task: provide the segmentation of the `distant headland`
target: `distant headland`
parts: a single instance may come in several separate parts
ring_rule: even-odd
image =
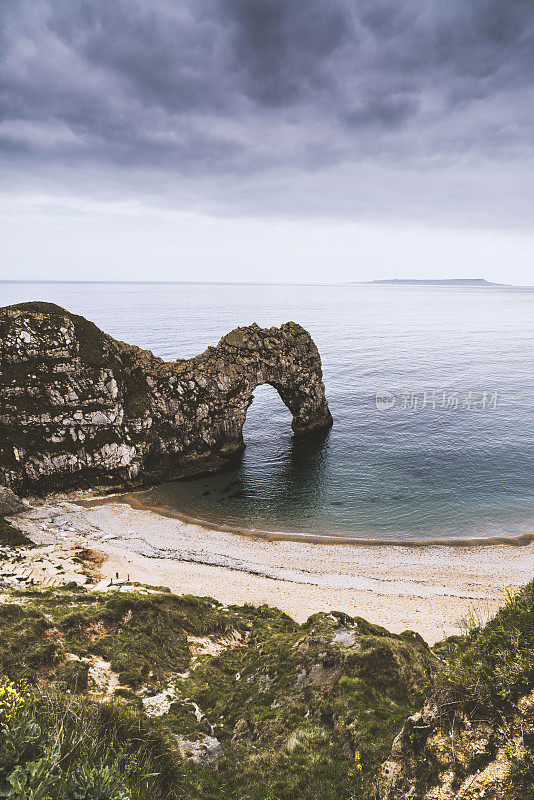
[[[458,278],[456,279],[388,279],[357,282],[353,283],[375,284],[412,285],[430,285],[473,286],[482,286],[486,287],[501,286],[509,286],[509,284],[497,283],[491,282],[484,279],[479,279]]]

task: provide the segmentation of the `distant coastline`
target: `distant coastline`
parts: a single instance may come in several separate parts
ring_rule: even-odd
[[[390,279],[376,280],[361,282],[352,282],[362,284],[378,284],[383,285],[387,284],[398,285],[415,285],[466,286],[503,287],[511,286],[510,284],[498,283],[488,281],[484,279],[478,279],[458,278],[456,279]]]

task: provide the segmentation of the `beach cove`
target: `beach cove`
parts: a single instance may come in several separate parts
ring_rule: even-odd
[[[82,547],[94,553],[99,564],[96,586],[100,589],[114,584],[137,583],[167,587],[176,593],[212,597],[224,604],[268,604],[282,610],[300,623],[316,612],[336,610],[361,617],[399,633],[410,628],[431,644],[447,636],[463,632],[470,621],[485,622],[502,604],[505,587],[519,587],[531,580],[534,564],[534,544],[436,545],[413,546],[336,544],[273,540],[215,530],[107,498],[87,500],[63,496],[38,502],[16,517],[16,524],[38,547],[33,550],[36,559],[53,560],[55,556]],[[85,578],[66,574],[63,580]]]

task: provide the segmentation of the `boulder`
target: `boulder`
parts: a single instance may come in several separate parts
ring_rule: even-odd
[[[23,504],[10,488],[0,486],[0,517],[8,516],[22,512],[25,508],[24,504]]]

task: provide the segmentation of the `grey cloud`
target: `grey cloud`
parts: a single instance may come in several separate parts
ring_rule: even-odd
[[[348,38],[352,28],[350,15],[342,5],[323,0],[295,0],[289,3],[284,0],[261,0],[251,3],[246,0],[223,0],[219,11],[225,11],[226,22],[234,29],[231,37],[236,73],[245,76],[241,86],[246,95],[260,105],[275,108],[297,102],[304,96],[335,88],[334,76],[328,73],[328,59]]]
[[[232,192],[229,179],[273,174],[273,183],[284,170],[292,170],[291,187],[306,172],[366,164],[427,171],[429,159],[440,169],[466,158],[488,164],[531,159],[534,136],[534,105],[532,96],[534,7],[530,0],[289,0],[116,0],[4,0],[0,10],[0,156],[12,172],[97,169],[122,184],[124,192],[139,190],[141,173],[152,173],[148,184],[199,176],[198,193],[217,191],[217,176],[224,178],[224,192]],[[135,180],[112,170],[125,168],[135,171]],[[291,189],[282,206],[291,203]]]

